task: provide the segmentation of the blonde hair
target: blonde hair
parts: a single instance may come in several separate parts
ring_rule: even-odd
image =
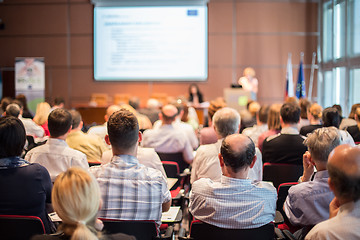
[[[359,106],[356,110],[354,115],[357,122],[358,129],[360,130],[360,108]]]
[[[36,124],[41,126],[42,125],[48,120],[48,116],[50,112],[51,108],[49,104],[46,102],[42,102],[38,104],[37,103],[36,113],[33,119],[33,120]]]
[[[308,112],[313,116],[315,120],[321,119],[322,117],[322,113],[323,109],[322,108],[319,104],[315,103],[313,104],[308,108]]]
[[[268,129],[271,130],[280,130],[281,127],[280,122],[280,111],[282,104],[272,104],[269,111],[268,116],[267,125],[268,123]]]
[[[245,76],[251,75],[249,76],[254,77],[255,77],[255,70],[253,68],[249,67],[248,67],[244,69],[243,74]]]
[[[62,224],[58,229],[63,231],[66,235],[71,236],[71,240],[98,240],[94,226],[96,217],[100,204],[100,191],[99,186],[95,178],[86,171],[78,167],[72,167],[58,176],[55,181],[52,192],[52,202],[54,209],[62,220]]]

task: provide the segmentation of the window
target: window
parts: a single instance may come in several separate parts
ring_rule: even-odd
[[[331,2],[326,2],[328,3],[325,3],[323,8],[324,12],[323,17],[323,61],[326,62],[330,60],[332,60],[332,30],[333,26],[332,15],[333,14]]]
[[[349,22],[348,26],[349,46],[349,51],[348,51],[350,56],[359,55],[360,55],[360,5],[360,1],[358,0],[350,0],[348,4],[348,8]]]
[[[350,70],[350,85],[352,86],[350,89],[350,106],[351,106],[356,103],[360,103],[360,95],[358,91],[359,91],[360,87],[360,68],[356,69],[354,69]]]

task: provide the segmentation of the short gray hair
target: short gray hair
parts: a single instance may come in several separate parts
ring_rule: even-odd
[[[318,128],[308,135],[307,140],[306,138],[303,144],[307,146],[309,151],[314,159],[323,162],[327,162],[330,152],[336,147],[341,144],[341,137],[340,133],[338,129],[334,127],[325,127],[321,128]]]
[[[16,103],[13,103],[9,104],[6,108],[6,116],[10,116],[19,117],[20,112],[21,110],[19,106],[20,105],[14,104]]]
[[[220,136],[225,137],[232,134],[238,133],[241,119],[239,113],[234,109],[227,107],[226,107],[217,111],[214,115],[212,120],[217,132]]]

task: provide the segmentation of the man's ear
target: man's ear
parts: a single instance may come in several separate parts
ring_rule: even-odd
[[[111,145],[109,137],[109,135],[106,135],[105,138],[105,142],[109,145]]]
[[[140,143],[142,140],[142,134],[139,130],[138,137],[138,142]]]
[[[330,176],[328,179],[328,183],[329,187],[332,192],[335,192],[335,187],[332,181],[331,180]]]
[[[72,129],[72,126],[70,126],[69,131],[68,129],[67,133],[70,133]]]
[[[83,121],[80,121],[79,127],[80,125],[80,131],[83,127]]]
[[[223,157],[222,156],[220,152],[218,155],[218,156],[221,168],[222,166],[223,168],[225,164],[224,163]]]
[[[253,159],[250,165],[250,169],[251,167],[252,169],[255,164],[257,160],[257,156],[255,155],[253,158]]]

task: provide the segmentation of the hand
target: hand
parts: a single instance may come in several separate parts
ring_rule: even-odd
[[[104,227],[103,223],[100,219],[96,219],[95,221],[94,228],[98,231],[102,231],[103,227]]]
[[[306,151],[303,155],[303,170],[304,168],[302,179],[303,182],[310,181],[312,174],[313,176],[314,170],[314,166],[311,160],[311,155],[309,151]]]
[[[335,196],[334,199],[330,202],[329,207],[329,218],[331,218],[336,216],[339,210],[340,204],[337,198]]]

